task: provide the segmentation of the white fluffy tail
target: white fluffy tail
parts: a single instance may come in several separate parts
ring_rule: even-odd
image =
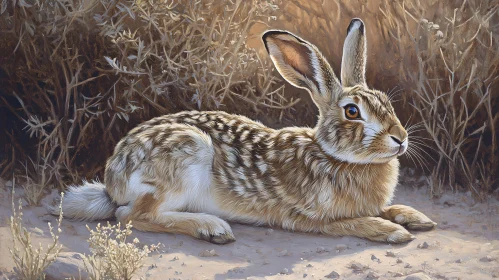
[[[106,192],[105,185],[96,181],[90,182],[84,181],[82,186],[70,186],[64,195],[62,206],[63,216],[73,219],[80,220],[87,220],[87,221],[113,218],[115,215],[115,211],[117,207]],[[47,207],[49,212],[54,215],[59,215],[59,204],[58,202],[51,206]]]

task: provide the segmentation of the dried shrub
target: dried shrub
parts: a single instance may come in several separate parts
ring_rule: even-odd
[[[0,106],[10,121],[2,127],[6,135],[1,143],[6,149],[5,161],[0,163],[1,173],[20,168],[30,180],[27,185],[38,190],[31,192],[29,203],[37,204],[44,191],[55,186],[62,190],[67,183],[102,174],[105,160],[110,154],[116,142],[132,127],[138,123],[158,115],[194,108],[206,110],[231,108],[243,112],[249,108],[271,112],[279,117],[280,112],[296,104],[298,100],[286,99],[283,94],[283,87],[272,73],[272,67],[267,58],[263,61],[255,51],[246,46],[249,29],[255,22],[269,22],[277,8],[273,1],[254,0],[250,1],[192,1],[170,0],[166,1],[70,0],[31,0],[14,2],[2,1],[0,8],[1,35],[0,52],[8,55],[0,57]],[[243,102],[250,106],[235,106]]]
[[[48,245],[45,249],[41,244],[37,247],[32,243],[31,234],[23,225],[22,215],[22,203],[20,200],[16,211],[14,199],[14,190],[12,193],[12,211],[13,213],[10,219],[10,230],[13,237],[12,248],[8,250],[16,266],[14,269],[18,279],[33,280],[41,280],[45,279],[44,271],[51,263],[55,261],[63,246],[59,243],[59,234],[61,233],[62,211],[61,203],[59,208],[60,210],[57,222],[57,229],[56,233],[50,222],[48,224],[49,229],[52,239],[52,243]],[[62,193],[61,200],[62,201],[63,195]]]
[[[403,47],[414,52],[416,57],[416,67],[406,68],[401,74],[413,87],[412,104],[421,122],[419,126],[424,132],[423,136],[412,137],[416,143],[429,143],[434,151],[421,150],[420,154],[414,157],[423,164],[424,158],[432,157],[437,161],[431,167],[430,187],[432,195],[439,196],[447,185],[451,190],[469,190],[477,199],[483,199],[496,187],[499,155],[496,126],[499,116],[497,89],[499,74],[499,28],[498,21],[499,1],[467,1],[445,5],[439,5],[430,1],[418,1],[414,0],[385,6],[386,21],[390,26],[389,30],[397,30],[406,35],[404,39],[392,33]]]
[[[143,265],[143,261],[151,252],[155,251],[159,248],[160,244],[147,246],[146,244],[142,248],[138,248],[139,240],[135,237],[132,242],[129,242],[130,235],[132,234],[132,226],[130,222],[122,229],[120,223],[116,225],[110,225],[108,221],[107,226],[101,226],[99,223],[94,231],[87,226],[90,233],[89,241],[92,256],[84,256],[85,266],[89,274],[89,278],[93,280],[105,279],[128,280],[132,278]]]

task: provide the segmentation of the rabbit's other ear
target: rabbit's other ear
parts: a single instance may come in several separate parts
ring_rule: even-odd
[[[264,33],[262,38],[266,48],[275,66],[284,79],[296,87],[307,89],[311,94],[314,101],[319,107],[319,109],[325,108],[332,100],[341,90],[341,86],[330,65],[314,45],[289,32],[276,30],[271,30]]]
[[[350,23],[347,30],[347,35],[344,43],[341,70],[341,83],[343,87],[351,87],[357,85],[366,85],[366,80],[365,76],[367,52],[365,30],[363,21],[355,17]]]

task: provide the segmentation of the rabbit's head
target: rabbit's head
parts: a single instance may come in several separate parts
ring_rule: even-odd
[[[366,40],[364,24],[360,19],[353,19],[347,29],[347,34],[344,44],[341,68],[341,83],[337,78],[328,62],[314,45],[286,31],[272,30],[265,32],[262,38],[272,60],[280,74],[290,83],[297,87],[306,89],[311,95],[320,112],[319,120],[316,128],[317,139],[323,150],[331,156],[340,160],[354,163],[387,162],[404,153],[408,146],[408,134],[397,117],[388,97],[385,93],[368,88],[365,81],[366,58]]]

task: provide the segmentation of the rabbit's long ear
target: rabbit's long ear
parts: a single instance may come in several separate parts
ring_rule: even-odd
[[[355,17],[350,23],[347,30],[347,35],[344,43],[341,70],[341,82],[343,87],[349,87],[361,84],[364,85],[366,84],[365,74],[367,53],[366,52],[366,39],[364,25],[363,21]]]
[[[271,30],[264,33],[262,38],[266,48],[274,64],[279,72],[288,82],[297,87],[306,89],[310,92],[315,103],[321,108],[331,102],[332,98],[340,92],[341,86],[330,65],[314,45],[286,31]]]

